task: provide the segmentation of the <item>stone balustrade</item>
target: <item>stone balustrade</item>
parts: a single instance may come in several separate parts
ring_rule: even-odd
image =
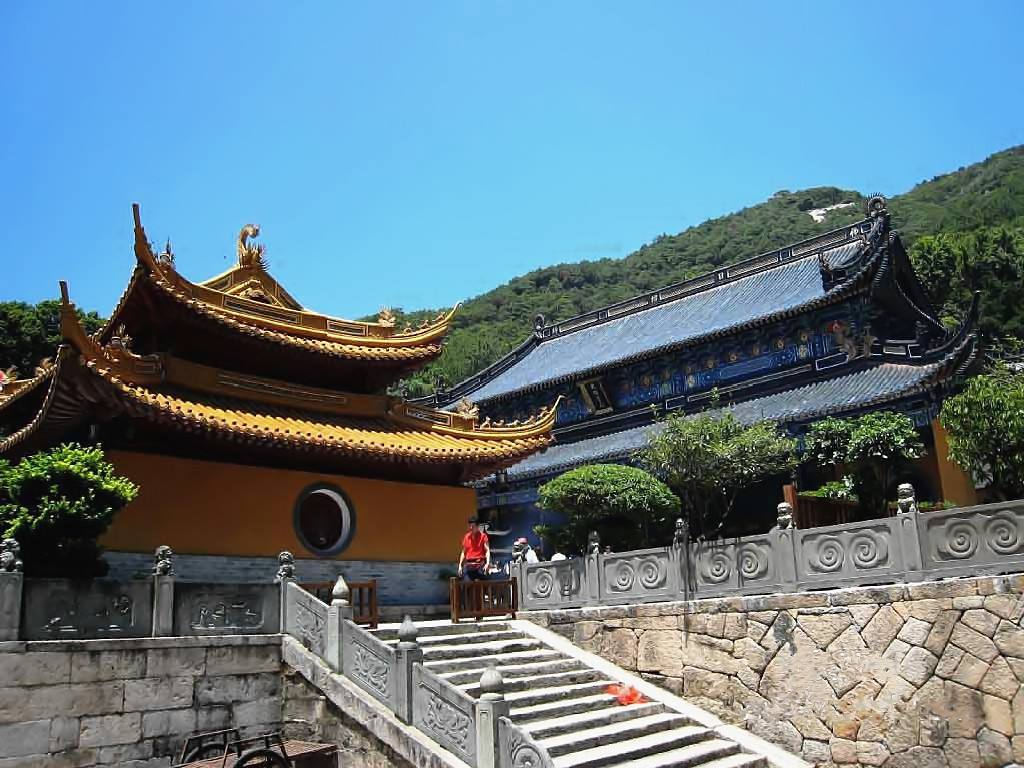
[[[922,513],[918,511],[910,487],[902,489],[899,511],[892,517],[810,529],[794,529],[788,503],[779,506],[780,525],[766,534],[714,541],[691,541],[681,523],[672,546],[619,553],[600,553],[599,542],[591,542],[587,556],[568,560],[514,564],[512,572],[518,583],[520,606],[527,611],[669,601],[748,594],[761,594],[871,584],[899,583],[955,576],[1017,572],[1024,570],[1024,500]]]

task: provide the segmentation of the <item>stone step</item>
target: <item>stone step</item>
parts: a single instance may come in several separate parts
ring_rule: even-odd
[[[466,658],[475,659],[499,656],[511,653],[545,649],[546,647],[538,640],[531,638],[479,643],[464,645],[445,645],[424,648],[424,657],[425,661],[462,659]]]
[[[510,629],[508,622],[486,621],[488,622],[452,624],[454,623],[416,623],[418,640],[427,637],[461,635],[468,634],[506,631]],[[382,640],[397,639],[399,624],[382,626],[368,631]]]
[[[504,679],[507,687],[515,680],[520,678],[575,671],[591,671],[582,661],[566,657],[555,661],[520,664],[507,664],[495,665]],[[487,667],[480,665],[473,668],[438,674],[454,685],[476,684]]]
[[[477,658],[437,659],[425,659],[424,664],[433,672],[440,674],[451,672],[473,670],[479,670],[481,674],[488,665],[493,664],[499,667],[507,664],[566,660],[570,658],[558,651],[544,648],[527,652],[515,652],[489,656],[483,655]]]
[[[603,745],[586,748],[552,758],[555,768],[596,768],[638,759],[676,750],[690,746],[699,746],[699,742],[708,740],[709,730],[699,726],[684,726],[669,730],[638,736],[624,740],[616,741],[613,748]],[[730,744],[735,749],[739,748],[729,741],[722,744]]]
[[[539,740],[559,735],[616,723],[621,723],[648,716],[665,712],[665,706],[659,702],[646,702],[627,706],[608,707],[541,720],[517,724],[535,739]]]
[[[513,723],[517,723],[556,717],[608,707],[619,706],[616,698],[605,693],[592,695],[512,708],[509,716]]]
[[[522,639],[527,637],[522,632],[513,630],[485,632],[477,632],[457,634],[418,636],[417,641],[425,652],[432,648],[444,645],[463,645],[480,643]],[[381,640],[386,644],[393,646],[397,645],[399,641],[396,637]]]
[[[528,689],[507,693],[504,698],[510,705],[512,709],[556,701],[562,701],[595,695],[603,692],[609,686],[615,682],[599,678],[599,680],[581,683],[548,687],[532,687]]]
[[[537,743],[547,751],[550,756],[554,757],[584,749],[606,745],[687,725],[689,721],[685,716],[674,712],[661,713],[610,724],[606,724],[540,739]]]
[[[738,752],[738,753],[706,762],[701,762],[701,768],[767,768],[768,762],[765,757],[748,753]]]
[[[510,694],[520,691],[531,690],[583,683],[590,683],[605,679],[601,672],[585,667],[584,668],[557,672],[549,674],[538,674],[504,679],[504,692],[510,701],[514,701]],[[464,692],[476,699],[480,693],[478,676],[469,683],[457,684]]]
[[[705,768],[712,766],[719,768],[727,768],[727,766],[719,765],[720,761],[731,756],[736,756],[740,748],[735,742],[714,738],[701,741],[679,748],[647,755],[639,758],[613,763],[616,768],[688,768],[699,765]],[[563,768],[555,761],[556,768]],[[747,763],[740,762],[741,767]],[[752,758],[763,760],[751,755]],[[618,754],[613,759],[618,759]]]

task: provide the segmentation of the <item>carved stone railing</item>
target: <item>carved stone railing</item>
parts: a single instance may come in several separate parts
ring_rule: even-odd
[[[684,525],[680,524],[673,546],[618,553],[599,553],[599,542],[592,539],[584,557],[560,561],[516,564],[511,567],[519,588],[519,606],[526,611],[624,603],[641,603],[743,594],[763,594],[811,589],[904,582],[982,573],[991,574],[1024,571],[1024,500],[929,512],[918,512],[911,487],[903,486],[897,514],[893,517],[807,529],[793,529],[789,504],[779,505],[779,525],[767,534],[713,541],[689,541]]]
[[[327,657],[329,609],[328,605],[292,581],[287,581],[282,592],[286,604],[284,612],[286,623],[284,631],[294,637],[305,647],[323,658]]]
[[[341,639],[342,645],[342,669],[345,675],[361,688],[393,711],[399,710],[398,689],[395,672],[397,665],[396,650],[346,618],[342,623]]]
[[[527,732],[514,725],[508,717],[499,717],[498,722],[498,751],[499,757],[498,768],[554,768],[553,762],[546,751],[533,740]]]
[[[23,594],[17,595],[22,604],[20,627],[10,639],[41,640],[83,639],[150,636],[152,629],[152,594],[149,582],[142,581],[122,583],[105,580],[79,581],[63,579],[24,579],[22,583]]]
[[[413,666],[412,687],[412,724],[471,766],[477,768],[476,702],[458,688],[430,671],[420,663]]]

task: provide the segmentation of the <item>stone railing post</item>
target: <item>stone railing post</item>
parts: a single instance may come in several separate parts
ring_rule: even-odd
[[[0,641],[17,640],[20,632],[20,619],[24,578],[23,573],[23,564],[19,557],[20,547],[16,539],[8,538],[0,542]]]
[[[599,579],[600,571],[600,539],[597,531],[591,531],[588,536],[587,551],[585,559],[585,581],[584,590],[581,590],[588,603],[595,603],[600,601],[600,583]]]
[[[906,573],[906,580],[910,581],[923,567],[918,522],[917,518],[919,514],[916,502],[916,495],[913,486],[909,483],[901,483],[897,489],[897,496],[896,533]]]
[[[795,532],[792,505],[786,501],[777,505],[777,526],[772,532],[774,539],[771,550],[771,556],[776,559],[776,565],[780,582],[792,590],[796,589],[797,580],[796,565],[796,551]]]
[[[503,697],[504,681],[497,669],[492,665],[485,670],[480,679],[480,695],[476,702],[476,736],[477,758],[476,768],[498,768],[500,761],[499,751],[498,722],[500,717],[509,717],[510,703]]]
[[[413,718],[413,665],[423,662],[423,651],[417,641],[418,630],[409,615],[405,615],[398,631],[398,643],[396,648],[395,691],[395,714],[403,723],[410,724]]]
[[[681,517],[676,520],[670,555],[675,560],[674,571],[678,579],[677,591],[683,593],[684,598],[689,596],[691,586],[689,526],[688,519]]]
[[[282,634],[287,632],[288,612],[288,584],[295,579],[294,555],[288,551],[281,551],[278,556],[279,567],[274,581],[279,585],[280,591],[279,621],[280,625],[279,630]]]
[[[152,571],[153,585],[152,620],[152,637],[158,637],[172,636],[174,632],[174,576],[173,551],[169,546],[161,545],[155,551]]]
[[[350,596],[350,589],[340,573],[332,590],[331,601],[328,611],[327,640],[326,651],[328,665],[336,671],[343,671],[343,658],[342,641],[344,620],[354,620],[354,611],[351,605]]]

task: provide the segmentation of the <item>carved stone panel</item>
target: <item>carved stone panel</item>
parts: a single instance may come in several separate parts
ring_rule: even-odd
[[[895,517],[861,522],[840,526],[831,526],[795,531],[798,586],[815,588],[833,585],[879,583],[879,578],[892,580],[904,577],[904,564],[896,528],[898,521]]]
[[[1010,502],[918,514],[919,534],[923,551],[924,569],[947,573],[976,573],[980,571],[1003,571],[1013,569],[1024,562],[1024,502]]]
[[[675,590],[670,553],[667,548],[660,548],[599,556],[600,596],[602,603],[626,602],[665,599]]]
[[[394,711],[396,707],[395,680],[396,655],[393,649],[353,623],[346,620],[343,632],[343,667],[347,677]]]
[[[279,632],[280,617],[279,612],[280,590],[276,584],[208,584],[179,582],[175,586],[174,630],[176,635],[190,636],[226,634],[266,634]]]
[[[458,689],[419,665],[415,665],[413,676],[413,724],[443,746],[473,766],[477,763],[475,712],[474,700]]]
[[[586,582],[586,571],[584,561],[580,559],[553,561],[531,564],[523,564],[523,608],[568,607],[582,605],[588,593]]]
[[[286,611],[287,623],[286,631],[301,642],[304,646],[323,658],[326,652],[328,606],[313,595],[307,592],[293,582],[288,584],[287,595],[288,606]]]
[[[120,583],[105,580],[77,581],[54,579],[28,579],[24,582],[21,636],[29,640],[88,639],[115,637],[145,637],[151,633],[152,613],[151,587],[149,580]]]
[[[777,559],[784,554],[774,552],[771,537],[762,535],[738,539],[696,542],[690,546],[689,557],[691,561],[682,568],[690,574],[689,585],[696,597],[707,597],[743,592],[748,593],[766,592],[781,584]]]
[[[506,716],[498,719],[498,768],[552,768],[553,762],[545,750],[531,739],[527,733],[519,729]]]

